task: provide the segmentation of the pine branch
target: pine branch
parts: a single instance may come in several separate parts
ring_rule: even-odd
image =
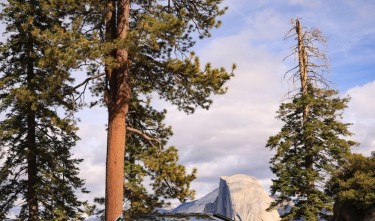
[[[129,127],[127,127],[127,131],[134,133],[139,135],[150,142],[151,144],[154,140],[155,141],[159,144],[159,148],[161,151],[161,140],[157,138],[150,137],[150,136],[137,129]]]
[[[168,192],[172,195],[171,196],[173,195],[173,190],[172,192],[173,189],[170,185],[169,183],[165,177],[163,177],[163,179],[168,188]]]
[[[82,82],[74,87],[73,89],[75,90],[82,86],[86,84],[90,81],[95,79],[100,78],[100,77],[105,75],[105,73],[101,73],[87,78]]]

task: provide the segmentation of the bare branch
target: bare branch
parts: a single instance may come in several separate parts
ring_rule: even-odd
[[[105,75],[105,73],[101,73],[87,78],[82,82],[74,87],[73,89],[75,90],[82,86],[86,84],[90,81],[95,79],[100,78],[100,77]]]
[[[295,28],[296,27],[292,27],[286,34],[285,33],[284,40],[286,40],[292,37],[296,36],[296,33],[293,32]]]
[[[284,74],[283,78],[287,78],[286,77],[290,72],[294,71],[294,70],[299,68],[299,65],[296,66],[290,69]],[[293,75],[294,75],[294,74],[293,73]]]

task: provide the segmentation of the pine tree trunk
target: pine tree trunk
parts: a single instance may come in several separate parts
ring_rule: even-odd
[[[298,41],[298,50],[299,66],[299,70],[301,86],[301,90],[302,96],[306,96],[308,93],[308,62],[307,53],[304,42],[303,43],[304,38],[301,25],[298,19],[296,21],[296,29]],[[305,149],[307,153],[305,157],[305,166],[306,170],[308,170],[312,171],[313,169],[313,156],[307,152],[312,148],[308,138],[305,142]],[[305,129],[306,123],[308,119],[310,108],[308,104],[305,104],[303,108],[303,117],[302,121],[303,125],[302,125]],[[314,187],[314,180],[308,180],[309,190],[312,190]],[[306,192],[309,193],[308,189]]]
[[[298,40],[298,50],[299,66],[299,70],[301,85],[301,89],[302,95],[307,95],[308,91],[308,81],[307,62],[307,54],[303,40],[303,35],[302,28],[298,19],[297,18],[296,25],[296,29]],[[308,108],[307,105],[304,109],[303,118],[304,122],[306,121],[308,113]]]
[[[38,220],[38,203],[36,195],[35,186],[36,188],[37,170],[36,148],[35,137],[35,113],[30,112],[32,113],[28,113],[27,120],[28,127],[27,136],[28,150],[27,155],[28,177],[28,189],[27,198],[29,213],[29,220],[32,221]]]
[[[28,180],[27,187],[28,185],[27,200],[28,207],[29,213],[29,220],[34,221],[38,220],[38,205],[37,196],[35,191],[37,178],[37,166],[36,133],[36,117],[35,110],[32,109],[32,102],[28,103],[27,118],[27,137],[26,137],[28,148],[27,156]],[[28,58],[29,60],[27,66],[27,86],[29,91],[34,91],[33,80],[34,76],[35,78],[34,72],[33,61],[31,57],[32,51],[32,41],[30,41],[30,45],[28,51]]]
[[[118,49],[111,54],[118,60],[119,67],[111,70],[107,68],[106,72],[109,82],[110,92],[109,90],[108,109],[109,116],[108,123],[107,159],[106,168],[106,208],[105,221],[114,221],[122,215],[123,209],[124,166],[125,147],[126,141],[126,116],[128,111],[131,95],[128,64],[128,51],[125,49]],[[130,1],[128,0],[122,0],[118,1],[112,1],[109,6],[117,9],[108,14],[110,18],[107,22],[107,35],[111,35],[116,38],[125,39],[128,28]],[[115,32],[117,36],[113,36]]]
[[[122,215],[123,201],[124,168],[125,139],[126,133],[125,117],[128,105],[122,105],[118,104],[117,107],[113,107],[109,109],[108,136],[107,152],[106,175],[106,219],[104,220],[109,220],[113,221],[117,218]]]

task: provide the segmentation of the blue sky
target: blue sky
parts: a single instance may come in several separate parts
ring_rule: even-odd
[[[273,176],[269,169],[269,160],[274,153],[265,148],[268,137],[277,133],[282,125],[275,117],[280,102],[284,100],[289,87],[288,82],[282,79],[283,74],[293,65],[293,59],[283,62],[283,58],[289,54],[290,48],[295,43],[291,40],[283,40],[285,34],[291,28],[290,20],[299,17],[303,26],[319,28],[328,40],[326,49],[330,62],[330,73],[327,77],[333,82],[332,87],[339,90],[342,96],[352,96],[348,109],[345,112],[343,121],[353,123],[351,129],[355,134],[352,139],[362,144],[353,151],[369,155],[375,148],[375,76],[375,2],[370,0],[228,0],[222,4],[229,6],[229,11],[220,19],[224,22],[221,28],[213,31],[213,37],[196,43],[195,51],[202,61],[229,68],[233,62],[238,66],[234,77],[228,84],[228,94],[221,96],[213,96],[214,103],[209,111],[198,110],[192,115],[186,115],[167,103],[160,101],[154,101],[158,108],[164,108],[168,110],[167,124],[171,125],[174,130],[174,135],[168,144],[178,147],[180,154],[180,161],[189,169],[198,168],[198,177],[192,186],[196,191],[197,197],[201,197],[217,187],[219,183],[219,177],[242,173],[256,177],[267,190]],[[79,113],[81,139],[74,151],[75,155],[85,160],[81,165],[81,174],[86,180],[88,189],[92,191],[88,199],[104,195],[104,176],[106,137],[105,125],[107,116],[104,108],[85,109]]]
[[[328,42],[326,50],[330,60],[332,76],[330,78],[340,91],[345,91],[352,87],[363,84],[374,79],[374,75],[373,71],[375,67],[374,59],[375,25],[374,26],[375,14],[375,3],[372,1],[308,1],[296,0],[282,1],[278,0],[252,1],[244,1],[238,0],[232,2],[226,1],[229,8],[228,12],[222,19],[224,24],[221,29],[215,31],[213,36],[220,37],[224,37],[230,35],[235,35],[246,30],[256,35],[260,32],[260,37],[253,39],[254,44],[265,46],[270,51],[274,53],[284,52],[294,42],[288,41],[283,41],[283,36],[287,31],[289,27],[290,19],[299,17],[304,26],[309,27],[319,28],[327,38]],[[255,30],[250,28],[255,26]]]

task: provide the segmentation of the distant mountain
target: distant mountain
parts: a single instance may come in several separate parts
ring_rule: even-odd
[[[276,210],[269,212],[266,211],[272,200],[267,193],[256,179],[247,175],[238,174],[240,175],[227,176],[221,177],[220,180],[219,188],[215,190],[198,200],[182,204],[172,211],[174,213],[215,213],[220,214],[235,220],[246,221],[258,221],[262,220],[267,221],[273,221],[280,220],[279,214]]]

